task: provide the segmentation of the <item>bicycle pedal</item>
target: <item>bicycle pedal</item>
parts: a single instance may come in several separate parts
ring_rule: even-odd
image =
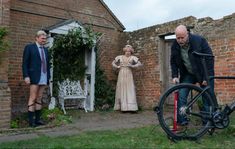
[[[228,115],[232,112],[232,108],[227,105],[226,105],[223,111],[224,114]]]
[[[234,102],[230,105],[230,108],[233,112],[235,109],[235,102]]]
[[[209,135],[213,135],[214,131],[215,133],[215,128],[212,128],[208,129],[208,131]]]

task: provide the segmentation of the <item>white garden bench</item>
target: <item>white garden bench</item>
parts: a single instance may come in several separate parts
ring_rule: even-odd
[[[71,81],[68,79],[67,79],[60,83],[58,81],[59,91],[59,102],[61,105],[62,111],[63,109],[64,114],[66,114],[65,108],[64,104],[65,100],[70,99],[74,99],[81,100],[82,103],[81,104],[83,109],[87,112],[86,105],[87,94],[82,88],[79,80],[77,81]]]

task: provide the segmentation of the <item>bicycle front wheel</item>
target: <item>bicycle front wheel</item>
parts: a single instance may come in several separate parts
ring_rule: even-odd
[[[211,119],[212,114],[215,109],[215,105],[210,95],[205,91],[201,88],[197,86],[192,84],[183,83],[173,87],[168,90],[162,95],[160,100],[159,107],[158,116],[160,125],[170,138],[175,140],[186,139],[194,140],[199,138],[205,134],[212,126]]]

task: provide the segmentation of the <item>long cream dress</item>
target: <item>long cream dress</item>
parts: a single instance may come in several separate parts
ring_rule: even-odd
[[[135,68],[141,66],[141,64],[136,56],[130,56],[128,57],[124,55],[121,55],[116,57],[112,64],[114,68],[118,68],[118,66],[121,66],[118,74],[118,78],[117,82],[116,89],[115,101],[114,110],[129,111],[137,111],[138,109],[138,105],[137,105],[135,88],[132,71],[132,68]]]

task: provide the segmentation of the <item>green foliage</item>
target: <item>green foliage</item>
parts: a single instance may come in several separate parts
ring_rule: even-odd
[[[15,118],[11,120],[10,125],[11,128],[23,128],[28,127],[27,113],[25,113],[21,114],[20,116],[18,116]]]
[[[54,95],[57,95],[57,88],[58,90],[57,84],[58,80],[60,83],[61,81],[66,79],[67,78],[71,80],[83,80],[84,78],[86,68],[85,63],[85,50],[91,50],[91,49],[95,44],[96,40],[98,36],[98,33],[94,33],[91,29],[87,28],[74,28],[76,29],[69,30],[68,34],[64,35],[60,35],[56,36],[54,42],[53,46],[50,50],[53,61],[53,76],[54,86],[55,92],[54,90]]]
[[[5,38],[8,33],[7,29],[2,27],[0,27],[0,54],[1,54],[2,50],[3,51],[9,50],[8,49],[10,45],[9,42],[5,39],[7,38]],[[1,64],[1,57],[3,56],[0,55],[0,62]]]
[[[42,119],[47,125],[58,126],[70,123],[72,122],[72,116],[64,115],[62,111],[58,108],[56,108],[52,110],[46,109],[48,108],[43,108],[42,111],[42,115],[41,117]],[[21,115],[12,120],[10,124],[11,128],[24,128],[28,127],[28,113],[25,113]]]
[[[198,96],[197,104],[200,110],[201,109],[203,108],[203,103],[202,96],[200,96],[199,98]]]
[[[67,115],[64,115],[62,111],[58,108],[56,108],[52,110],[47,109],[43,109],[42,114],[42,119],[48,123],[52,125],[57,125],[55,126],[71,123],[72,121],[72,117]]]
[[[95,91],[95,108],[99,110],[107,110],[113,107],[115,99],[115,91],[112,86],[111,86],[107,80],[107,79],[102,70],[101,70],[99,65],[97,61],[96,66],[96,74]]]
[[[9,48],[9,44],[6,40],[5,37],[6,36],[8,32],[6,28],[4,28],[0,27],[0,52],[3,51],[7,50],[8,46]]]
[[[12,120],[10,123],[10,128],[19,128],[19,119],[14,119],[16,120]]]
[[[60,35],[56,36],[53,46],[50,50],[53,60],[53,78],[54,92],[53,90],[54,95],[58,95],[58,87],[57,83],[68,78],[71,80],[83,80],[84,78],[86,68],[85,63],[85,50],[91,50],[95,45],[97,38],[101,35],[98,33],[94,33],[91,29],[87,28],[81,29],[80,27],[75,29],[71,30],[65,35]],[[96,109],[106,110],[113,106],[115,94],[114,91],[107,81],[107,80],[102,71],[99,67],[97,62],[96,71],[95,95],[95,103]]]

